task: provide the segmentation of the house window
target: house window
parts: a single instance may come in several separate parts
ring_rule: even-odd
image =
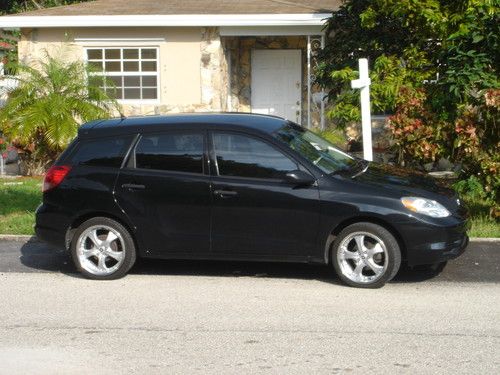
[[[123,48],[90,48],[86,49],[88,63],[95,72],[96,77],[106,77],[106,79],[99,82],[99,86],[106,91],[108,95],[120,100],[157,100],[159,97],[159,76],[158,57],[159,53],[158,48],[150,47],[139,48],[125,47]]]

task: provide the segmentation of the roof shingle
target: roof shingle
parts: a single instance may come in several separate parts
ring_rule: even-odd
[[[341,0],[97,0],[88,2],[39,10],[17,14],[17,16],[81,16],[104,15],[160,15],[211,14],[215,15],[220,14],[297,14],[330,13],[339,7]]]

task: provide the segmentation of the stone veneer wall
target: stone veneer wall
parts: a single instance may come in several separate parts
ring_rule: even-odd
[[[201,93],[202,103],[212,110],[217,111],[225,111],[227,108],[228,84],[229,71],[225,53],[219,32],[219,28],[215,27],[206,27],[202,29],[201,58]]]

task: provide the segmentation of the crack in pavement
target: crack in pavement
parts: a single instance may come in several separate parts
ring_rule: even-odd
[[[151,327],[108,327],[86,326],[41,326],[26,324],[28,325],[12,325],[0,326],[0,329],[10,330],[23,329],[32,329],[37,331],[58,330],[77,330],[86,331],[89,333],[104,333],[108,331],[121,331],[156,332],[162,333],[165,332],[190,333],[227,333],[231,332],[236,333],[286,333],[333,334],[337,335],[352,334],[379,335],[392,335],[411,336],[434,337],[464,337],[500,339],[500,334],[496,334],[444,333],[420,332],[387,331],[341,330],[331,330],[327,329],[317,330],[306,330],[268,329],[264,330],[254,329],[188,329],[173,328]]]

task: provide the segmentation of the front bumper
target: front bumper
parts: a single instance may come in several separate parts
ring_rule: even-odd
[[[412,266],[428,264],[435,264],[447,261],[458,257],[464,253],[469,242],[468,236],[464,235],[463,237],[452,242],[439,242],[429,243],[425,249],[414,250],[408,253],[408,265]]]
[[[441,263],[458,257],[466,250],[469,240],[467,234],[468,222],[462,218],[455,217],[446,219],[442,223],[437,220],[432,222],[428,221],[423,222],[419,220],[412,223],[406,223],[400,230],[406,246],[406,259],[409,266]]]

